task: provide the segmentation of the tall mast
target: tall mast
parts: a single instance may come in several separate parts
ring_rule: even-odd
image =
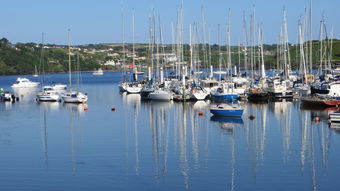
[[[193,52],[192,37],[192,27],[190,23],[189,26],[189,40],[190,56],[190,71],[193,71]],[[191,72],[190,73],[191,75]]]
[[[135,36],[134,32],[135,28],[134,23],[135,22],[134,9],[132,9],[132,39],[133,43],[132,41],[133,45],[132,44],[133,53],[132,58],[133,66],[135,69],[134,73],[135,72],[134,76],[135,74],[135,78],[136,82],[138,80],[137,78],[138,76],[137,71],[137,67],[135,65],[135,38],[134,40]]]
[[[124,73],[126,72],[125,67],[126,61],[125,63],[126,58],[125,53],[125,28],[124,17],[124,13],[122,13],[122,42],[123,58],[123,63],[122,61],[123,65],[124,78],[123,80],[125,81],[126,74]]]
[[[247,42],[248,37],[247,32],[246,19],[245,15],[245,11],[243,11],[243,25],[244,41],[244,46],[243,44],[244,50],[243,48],[244,56],[244,69],[246,73],[248,69],[247,56],[247,50],[248,52],[247,47],[248,43]]]
[[[227,64],[228,70],[228,74],[231,80],[231,69],[232,71],[231,66],[231,52],[230,48],[231,50],[230,42],[231,44],[230,40],[231,42],[230,38],[231,34],[230,36],[231,24],[231,10],[229,7],[228,14],[228,18],[227,33],[227,37],[228,49],[227,47],[228,53],[228,57]]]
[[[304,39],[302,31],[302,25],[300,21],[299,22],[299,37],[300,51],[301,59],[303,70],[305,80],[307,80],[307,74],[306,65],[304,51]]]
[[[313,62],[312,57],[312,0],[310,0],[310,13],[309,17],[310,15],[309,22],[309,34],[310,32],[309,36],[310,40],[309,38],[310,42],[309,42],[310,44],[309,49],[310,53],[309,51],[310,67],[310,73],[312,74],[313,67],[312,60]]]
[[[68,29],[68,56],[69,72],[69,87],[70,91],[72,90],[72,86],[71,73],[71,54],[70,39],[70,29]]]
[[[219,81],[221,81],[221,60],[222,62],[221,58],[222,60],[221,56],[221,52],[220,37],[220,26],[218,23],[218,45],[219,59]]]
[[[260,33],[259,38],[260,43],[259,47],[260,45],[261,57],[261,77],[264,78],[266,77],[265,70],[264,56],[263,47],[264,49],[263,45],[264,47],[263,43],[264,44],[263,40],[264,42],[263,37],[263,27],[262,22],[259,28]]]
[[[42,34],[42,41],[41,52],[41,56],[40,60],[41,59],[40,61],[42,66],[42,71],[43,75],[42,78],[42,82],[45,83],[45,71],[44,56],[44,31]]]

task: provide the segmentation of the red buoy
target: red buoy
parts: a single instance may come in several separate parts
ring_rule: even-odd
[[[115,107],[113,107],[112,106],[111,111],[115,111]]]
[[[84,111],[88,111],[88,107],[84,107]]]
[[[254,115],[250,115],[249,118],[250,120],[254,120],[255,118],[255,116]]]
[[[198,112],[199,116],[203,116],[203,112],[199,112],[199,114]]]

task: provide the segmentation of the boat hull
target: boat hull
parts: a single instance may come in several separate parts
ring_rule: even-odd
[[[40,102],[55,102],[60,100],[60,96],[58,95],[37,95],[37,100]]]
[[[127,93],[132,94],[137,94],[141,93],[142,89],[142,87],[126,87],[126,89]]]
[[[213,99],[226,100],[237,100],[239,96],[236,94],[211,94],[211,96]]]
[[[161,93],[153,92],[148,95],[148,99],[152,100],[161,101],[170,101],[172,99],[172,95],[170,93],[166,92],[167,93]]]
[[[243,115],[243,111],[245,110],[241,109],[210,109],[210,111],[213,115],[217,116],[232,117],[241,117]]]

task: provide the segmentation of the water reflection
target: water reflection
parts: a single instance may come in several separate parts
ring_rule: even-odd
[[[36,99],[35,98],[39,90],[37,89],[39,88],[12,88],[13,90],[14,95],[17,97],[19,97],[19,101],[22,102],[31,102]]]
[[[212,116],[210,121],[217,122],[219,123],[221,128],[232,132],[235,126],[239,125],[243,125],[243,119],[241,118],[234,118],[226,117],[216,116]]]

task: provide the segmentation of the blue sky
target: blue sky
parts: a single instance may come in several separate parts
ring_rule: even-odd
[[[46,34],[46,43],[67,44],[67,28],[71,29],[72,33],[72,43],[77,44],[100,43],[117,43],[121,42],[122,24],[121,20],[123,12],[125,19],[125,37],[127,42],[132,42],[132,23],[131,21],[132,9],[135,9],[135,42],[148,42],[148,18],[154,8],[160,16],[164,34],[164,39],[166,43],[171,43],[171,22],[175,22],[177,9],[180,4],[180,0],[9,0],[0,0],[1,5],[0,18],[0,37],[5,37],[14,42],[40,42],[42,31]],[[186,42],[188,42],[189,36],[189,23],[200,22],[200,18],[201,6],[204,10],[207,24],[207,30],[211,30],[211,38],[213,43],[217,43],[217,25],[221,23],[222,29],[222,34],[225,34],[225,28],[227,17],[227,10],[231,7],[232,15],[232,43],[236,45],[242,37],[242,16],[244,9],[249,20],[253,4],[256,8],[256,21],[264,24],[265,43],[275,43],[282,21],[282,11],[284,6],[286,8],[289,34],[289,41],[294,43],[296,40],[297,23],[300,16],[303,16],[305,7],[309,5],[309,0],[196,0],[184,0],[184,37]],[[340,0],[313,0],[313,38],[318,40],[319,23],[323,12],[325,13],[326,23],[329,29],[334,26],[334,34],[335,38],[340,38],[340,23],[338,17],[340,4]]]

